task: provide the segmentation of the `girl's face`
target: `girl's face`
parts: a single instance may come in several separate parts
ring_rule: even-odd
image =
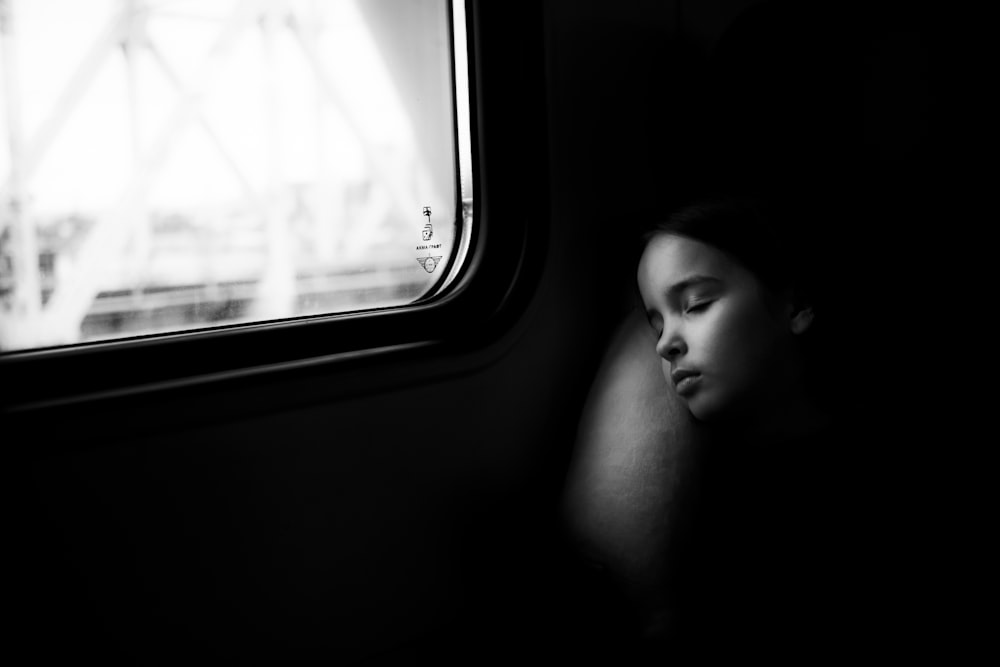
[[[661,234],[650,240],[641,258],[638,269],[638,285],[649,320],[657,335],[656,349],[663,362],[663,373],[696,418],[707,421],[752,415],[777,397],[792,384],[797,368],[793,336],[809,325],[792,311],[791,304],[769,294],[752,273],[725,253],[707,244],[681,236]]]

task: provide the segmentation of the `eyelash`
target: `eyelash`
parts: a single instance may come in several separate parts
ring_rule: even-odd
[[[690,314],[696,314],[703,311],[714,302],[715,299],[709,299],[692,302],[685,306],[683,312],[685,315]],[[658,327],[652,318],[647,320],[658,339],[662,334],[662,329]]]
[[[684,314],[693,313],[697,313],[703,311],[714,301],[710,300],[706,300],[704,301],[694,302],[686,306],[684,310]]]

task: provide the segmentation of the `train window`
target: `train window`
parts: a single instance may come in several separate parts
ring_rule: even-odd
[[[15,351],[403,307],[444,294],[465,263],[473,223],[464,7],[441,0],[0,0],[0,96],[0,206],[0,352]]]

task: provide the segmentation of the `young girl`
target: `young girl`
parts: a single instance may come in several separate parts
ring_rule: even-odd
[[[688,205],[648,233],[637,271],[638,287],[666,381],[709,437],[694,466],[684,477],[671,559],[669,636],[664,644],[670,651],[692,650],[704,657],[711,653],[820,655],[855,642],[868,631],[857,608],[857,491],[848,472],[850,442],[835,429],[822,397],[822,352],[811,338],[825,314],[815,301],[815,283],[806,273],[816,258],[793,240],[796,232],[778,215],[759,204],[722,199]]]
[[[638,268],[638,287],[650,323],[657,336],[656,351],[662,359],[665,378],[700,422],[738,427],[746,435],[779,439],[804,435],[821,429],[825,423],[807,376],[807,341],[816,317],[808,282],[803,275],[797,251],[778,231],[774,214],[768,214],[761,205],[723,199],[687,206],[649,232]]]

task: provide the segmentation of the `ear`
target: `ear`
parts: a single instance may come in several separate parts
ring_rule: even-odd
[[[814,313],[812,307],[804,307],[793,312],[790,322],[790,329],[793,334],[801,334],[808,330],[814,319]]]

